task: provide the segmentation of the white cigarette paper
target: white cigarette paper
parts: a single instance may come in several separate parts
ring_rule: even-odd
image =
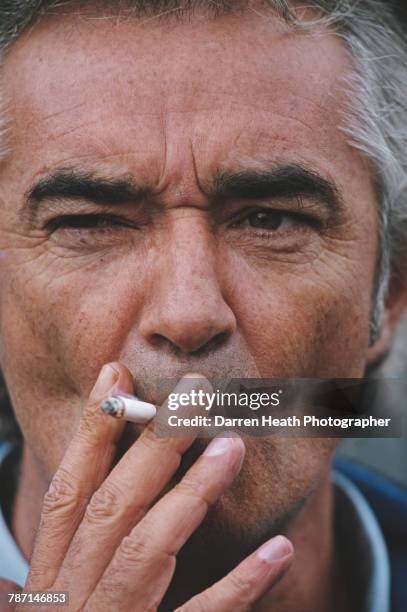
[[[104,413],[119,419],[123,419],[129,422],[140,424],[145,424],[157,415],[157,408],[152,404],[142,401],[135,397],[114,396],[116,397],[110,397],[101,404],[101,408]]]

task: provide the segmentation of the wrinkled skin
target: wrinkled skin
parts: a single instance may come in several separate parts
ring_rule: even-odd
[[[340,128],[345,101],[342,79],[351,63],[340,42],[331,34],[308,36],[293,33],[285,23],[253,14],[209,20],[197,15],[191,22],[91,20],[67,16],[51,19],[30,31],[12,48],[5,64],[6,97],[13,115],[9,137],[12,153],[1,168],[0,356],[15,411],[27,442],[25,465],[39,498],[56,469],[76,427],[81,409],[103,363],[116,360],[128,366],[140,394],[156,402],[150,384],[157,377],[178,377],[191,370],[207,376],[294,377],[361,377],[381,345],[369,346],[369,328],[378,245],[376,202],[370,166],[347,142]],[[222,530],[221,548],[227,543],[249,549],[289,515],[293,520],[287,530],[294,534],[301,523],[305,542],[321,532],[321,559],[329,555],[330,496],[327,476],[333,444],[330,440],[282,440],[247,441],[247,457],[240,477],[215,508],[204,532],[209,540]],[[269,168],[279,164],[301,164],[335,184],[342,204],[335,215],[311,197],[302,198],[304,218],[298,216],[298,198],[245,200],[241,198],[209,198],[217,174]],[[144,199],[102,207],[85,200],[42,201],[36,220],[18,216],[28,192],[37,181],[59,168],[79,169],[106,178],[128,178],[152,193]],[[47,222],[63,215],[112,214],[121,221],[88,228],[47,229]],[[252,227],[246,208],[274,208],[284,212],[282,225],[275,230]],[[21,534],[20,542],[28,554],[33,541]],[[319,516],[318,528],[309,518]],[[320,562],[308,559],[311,568]]]

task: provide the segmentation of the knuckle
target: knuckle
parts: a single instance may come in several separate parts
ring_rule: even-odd
[[[148,563],[152,556],[152,552],[147,540],[143,535],[134,535],[134,534],[125,537],[122,541],[120,548],[120,556],[122,562],[134,565],[143,565]]]
[[[125,505],[121,492],[111,484],[107,485],[105,484],[93,494],[87,507],[84,519],[89,523],[99,523],[117,519],[118,517],[122,515]]]
[[[111,610],[113,611],[112,602],[119,602],[122,600],[125,584],[121,576],[119,574],[105,577],[100,584],[98,584],[96,593],[93,593],[84,606],[82,612],[107,612]],[[118,606],[113,609],[118,610]]]
[[[31,565],[27,579],[27,581],[24,588],[28,591],[29,590],[36,590],[37,585],[44,585],[44,578],[47,574],[48,564],[41,559],[40,560],[36,559],[34,564]]]
[[[165,448],[163,449],[170,448],[172,444],[172,440],[166,437],[157,436],[155,432],[152,428],[152,426],[147,426],[142,435],[139,439],[140,444],[143,444],[146,448],[150,449]]]
[[[72,509],[77,503],[80,497],[80,492],[75,484],[75,480],[71,476],[66,470],[60,469],[55,475],[48,490],[45,495],[43,501],[43,515]]]
[[[182,453],[179,447],[179,440],[158,435],[156,433],[149,425],[136,443],[142,446],[148,451],[152,451],[160,454],[160,456],[165,456],[165,461],[172,466],[174,470],[178,468],[181,462],[182,457]]]
[[[195,479],[188,476],[186,476],[178,483],[176,488],[181,492],[187,494],[195,496],[201,496],[204,490],[203,483]]]
[[[24,589],[25,592],[40,591],[44,591],[48,589],[52,589],[53,582],[53,578],[50,577],[50,565],[46,555],[41,558],[37,556],[31,565]]]
[[[253,591],[254,593],[255,582],[254,578],[235,570],[234,572],[230,573],[225,583],[224,588],[228,590],[240,606],[244,606],[246,605],[249,610],[249,604],[251,601]]]
[[[100,414],[99,407],[99,403],[92,402],[87,404],[84,409],[83,413],[78,434],[82,437],[86,438],[90,437],[94,437],[95,433],[97,430],[97,425],[100,423],[102,415]]]
[[[198,504],[204,504],[208,506],[210,502],[207,498],[206,493],[206,488],[205,484],[200,481],[190,477],[186,476],[177,484],[174,490],[181,494],[181,495],[196,499]]]
[[[123,564],[130,567],[145,568],[154,564],[155,567],[160,567],[163,571],[170,564],[175,563],[175,555],[157,546],[152,546],[148,535],[148,531],[143,531],[143,533],[133,533],[123,538],[118,553],[118,566],[122,568]]]

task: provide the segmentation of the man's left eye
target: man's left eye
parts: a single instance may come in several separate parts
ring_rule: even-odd
[[[268,230],[275,231],[287,228],[296,223],[293,217],[286,213],[274,210],[267,211],[265,210],[259,210],[251,213],[247,216],[247,220],[251,227]]]
[[[285,230],[302,224],[303,225],[307,223],[307,220],[299,215],[289,213],[289,212],[272,209],[260,209],[247,212],[243,217],[243,215],[232,225],[237,226],[249,226],[256,229],[274,232]]]

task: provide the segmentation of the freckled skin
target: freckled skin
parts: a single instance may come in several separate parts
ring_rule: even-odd
[[[0,172],[1,225],[0,230],[0,358],[12,400],[29,447],[27,463],[44,490],[73,434],[82,407],[102,364],[116,359],[124,363],[135,377],[136,388],[148,396],[154,377],[177,376],[192,370],[208,376],[362,377],[370,355],[369,327],[377,247],[376,203],[368,164],[347,143],[339,128],[345,99],[339,79],[350,69],[349,58],[331,33],[319,37],[294,34],[275,18],[264,19],[253,13],[242,18],[229,16],[210,21],[198,16],[189,23],[78,20],[68,16],[46,21],[26,35],[11,49],[5,67],[6,95],[14,114],[10,138],[13,153]],[[315,516],[322,517],[317,531],[329,531],[329,487],[325,477],[334,443],[328,440],[249,440],[246,463],[236,485],[224,496],[207,524],[207,539],[220,523],[225,541],[248,549],[309,496],[302,515],[289,529],[315,533]],[[209,205],[205,190],[219,169],[245,169],[248,160],[305,164],[336,183],[345,205],[341,220],[320,231],[307,227],[292,227],[273,236],[262,236],[249,226],[230,228],[231,211],[222,202],[217,213]],[[17,214],[32,183],[56,168],[74,166],[111,176],[129,176],[137,183],[155,190],[155,198],[136,209],[131,203],[113,212],[141,224],[139,230],[119,228],[95,232],[64,230],[51,235],[43,227],[56,214],[45,204],[34,227],[20,221]],[[76,214],[96,212],[94,204],[66,202],[63,213],[74,208]]]

